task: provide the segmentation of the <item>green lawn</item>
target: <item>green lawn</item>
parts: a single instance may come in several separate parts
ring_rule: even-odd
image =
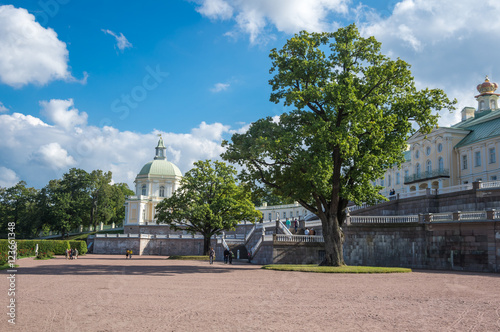
[[[333,267],[329,266],[307,265],[294,265],[276,264],[271,265],[266,265],[261,268],[265,269],[283,271],[296,271],[305,272],[328,273],[403,273],[412,272],[412,270],[408,268],[377,267],[363,266],[351,266]]]
[[[169,256],[168,259],[179,260],[200,260],[207,261],[209,260],[209,256],[208,255],[196,256],[188,256],[172,255],[174,256]]]

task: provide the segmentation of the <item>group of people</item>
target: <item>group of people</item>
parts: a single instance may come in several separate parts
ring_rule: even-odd
[[[77,259],[78,257],[78,250],[75,248],[71,249],[67,249],[66,252],[66,259]]]
[[[299,225],[299,221],[295,218],[293,222],[294,224],[295,233],[296,235]],[[291,223],[290,219],[286,219],[286,220],[285,224],[288,229],[290,229],[292,224]]]
[[[131,249],[127,249],[126,252],[126,259],[131,259],[132,257],[133,251]]]
[[[232,261],[234,256],[233,252],[226,248],[224,251],[224,264],[232,264]]]
[[[304,231],[304,235],[315,235],[315,231],[312,227],[311,229],[307,228]]]

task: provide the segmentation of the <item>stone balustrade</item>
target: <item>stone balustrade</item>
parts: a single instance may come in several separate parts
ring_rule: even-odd
[[[319,235],[294,235],[280,234],[276,234],[274,240],[280,242],[324,242],[324,240],[323,236]]]

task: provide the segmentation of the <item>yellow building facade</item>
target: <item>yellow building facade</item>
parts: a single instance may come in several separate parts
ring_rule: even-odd
[[[387,170],[383,178],[378,180],[376,184],[385,187],[381,192],[386,198],[398,194],[407,196],[414,192],[424,191],[428,188],[443,192],[448,188],[471,184],[473,182],[497,181],[500,177],[500,168],[498,153],[500,146],[500,110],[498,106],[498,99],[500,95],[494,92],[499,86],[487,79],[476,87],[479,93],[475,97],[478,103],[477,108],[466,107],[461,111],[462,121],[449,127],[441,127],[434,130],[429,134],[423,135],[418,132],[408,140],[409,149],[405,153],[405,161],[399,169],[395,167]]]

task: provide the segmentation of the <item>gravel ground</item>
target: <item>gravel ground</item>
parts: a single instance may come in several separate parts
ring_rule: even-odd
[[[167,260],[163,257],[137,256],[127,261],[124,256],[102,255],[88,255],[72,261],[59,256],[52,260],[38,261],[29,258],[20,260],[15,281],[16,325],[8,324],[9,284],[7,271],[1,271],[0,288],[4,312],[0,327],[3,331],[225,331],[500,331],[500,274],[493,274],[423,271],[399,274],[325,274],[270,271],[241,261],[228,266],[220,262],[210,265],[206,262]]]

